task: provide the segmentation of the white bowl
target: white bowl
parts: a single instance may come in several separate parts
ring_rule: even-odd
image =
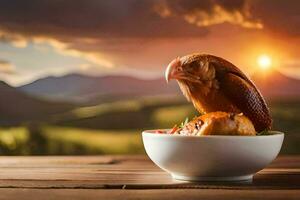
[[[252,179],[254,174],[265,167],[275,159],[281,148],[284,138],[284,134],[280,132],[272,132],[272,135],[256,136],[187,136],[164,134],[158,134],[153,130],[149,130],[142,133],[143,141],[145,149],[149,157],[157,166],[171,174],[174,179],[189,181],[239,181]]]

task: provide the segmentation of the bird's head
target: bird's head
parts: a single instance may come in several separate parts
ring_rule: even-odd
[[[166,81],[168,82],[173,79],[177,80],[181,90],[186,98],[191,101],[195,104],[195,98],[200,99],[204,99],[213,89],[218,89],[218,82],[216,79],[216,70],[214,66],[210,56],[203,54],[194,54],[180,57],[179,57],[170,62],[166,70],[165,75]],[[194,97],[196,93],[199,97]]]
[[[171,61],[166,70],[165,75],[166,81],[168,82],[172,79],[174,79],[182,83],[186,83],[187,84],[192,83],[205,84],[208,82],[212,81],[215,77],[215,67],[209,63],[208,57],[204,55],[194,54],[196,55],[191,55],[180,57],[177,58],[172,61]]]

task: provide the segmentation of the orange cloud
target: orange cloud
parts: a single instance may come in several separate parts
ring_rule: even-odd
[[[7,41],[11,43],[14,47],[21,48],[25,48],[27,45],[27,41],[24,36],[20,35],[22,34],[11,33],[7,33],[7,32],[0,29],[0,37],[2,41]]]
[[[16,74],[15,66],[13,64],[9,62],[4,60],[0,60],[0,74]]]
[[[88,51],[81,51],[70,47],[68,44],[55,39],[43,37],[36,37],[32,39],[33,42],[38,43],[47,43],[54,47],[59,54],[65,55],[82,58],[88,61],[93,64],[103,67],[107,67],[109,68],[114,67],[114,64],[103,56],[100,52]]]
[[[206,27],[219,24],[226,23],[226,22],[231,24],[238,25],[245,28],[263,29],[263,24],[257,20],[255,20],[251,17],[247,3],[243,2],[242,6],[238,4],[228,9],[226,4],[222,5],[218,4],[218,1],[204,1],[202,4],[198,5],[190,1],[177,1],[175,5],[166,1],[162,1],[154,6],[154,11],[162,17],[165,18],[179,15],[186,21],[191,24],[201,27]]]
[[[218,5],[214,5],[214,6],[211,13],[208,13],[204,11],[200,10],[195,10],[194,12],[185,14],[184,17],[185,20],[190,23],[202,27],[220,24],[225,23],[225,22],[240,26],[246,28],[252,28],[261,29],[263,28],[263,24],[259,22],[248,20],[242,12],[238,11],[228,11]]]
[[[24,36],[21,34],[13,33],[2,31],[0,29],[0,38],[5,38],[5,40],[12,44],[14,47],[21,48],[25,48],[27,45],[29,41],[30,41],[37,44],[46,43],[50,45],[59,53],[63,55],[65,55],[82,58],[93,64],[103,67],[107,67],[109,68],[114,67],[114,64],[103,56],[99,51],[81,51],[75,48],[70,47],[70,44],[67,43],[54,38],[42,36],[32,36],[28,37]],[[88,39],[82,39],[81,41],[84,43],[89,43],[92,41]]]

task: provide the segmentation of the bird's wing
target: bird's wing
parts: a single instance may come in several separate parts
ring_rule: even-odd
[[[216,74],[219,82],[220,91],[242,111],[253,123],[257,131],[262,131],[266,129],[270,129],[272,122],[269,111],[265,102],[263,98],[255,86],[244,74],[240,74],[239,72],[230,70],[226,70]]]

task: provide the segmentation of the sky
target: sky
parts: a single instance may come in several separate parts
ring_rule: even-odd
[[[173,58],[196,52],[213,54],[224,58],[230,61],[250,75],[258,71],[262,73],[266,70],[257,64],[258,57],[265,55],[271,59],[272,68],[291,77],[300,79],[300,1],[294,0],[285,1],[281,0],[178,0],[111,0],[107,1],[91,0],[32,0],[28,1],[8,0],[0,0],[0,79],[5,81],[14,86],[25,84],[39,78],[54,75],[58,76],[70,73],[80,73],[94,75],[119,74],[130,75],[145,78],[152,78],[162,76],[167,65]]]

